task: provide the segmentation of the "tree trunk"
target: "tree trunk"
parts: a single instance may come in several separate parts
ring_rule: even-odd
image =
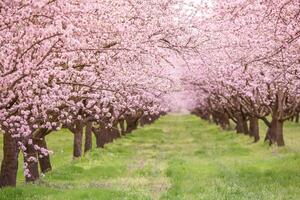
[[[278,121],[276,136],[277,145],[280,146],[285,146],[285,144],[283,136],[283,123],[282,121]]]
[[[241,113],[241,117],[242,123],[241,121],[243,128],[243,132],[245,135],[249,135],[249,131],[247,119],[246,115],[242,112]]]
[[[283,120],[281,120],[284,112],[284,102],[287,100],[285,95],[284,94],[283,90],[280,89],[277,93],[276,97],[276,101],[274,106],[272,110],[272,116],[273,128],[271,129],[270,136],[271,140],[270,140],[272,144],[276,144],[276,142],[278,146],[284,146],[283,131]]]
[[[227,130],[231,129],[230,128],[230,123],[228,115],[225,113],[223,113],[220,119],[220,124],[222,128],[222,129]]]
[[[11,136],[11,134],[7,133],[5,133],[3,137],[3,157],[1,166],[0,181],[0,187],[4,187],[9,186],[15,187],[16,185],[17,174],[18,166],[18,157],[19,151],[16,142]]]
[[[127,134],[132,132],[134,129],[134,125],[133,121],[129,120],[126,120],[127,124],[126,122],[127,125],[125,133],[127,133]]]
[[[113,130],[114,129],[109,128],[105,128],[103,131],[106,143],[112,143],[115,138],[115,136]]]
[[[236,128],[236,132],[239,134],[244,133],[244,126],[243,119],[240,113],[239,115],[238,113],[237,117]]]
[[[94,134],[96,138],[96,148],[103,148],[104,146],[104,144],[102,138],[100,136],[100,131],[98,130],[93,130]]]
[[[97,148],[104,148],[104,145],[109,142],[109,139],[106,132],[107,130],[105,128],[99,127],[101,128],[93,128],[93,131],[96,138],[96,142]]]
[[[92,124],[93,123],[89,122],[86,124],[85,133],[85,141],[84,152],[90,151],[92,148]]]
[[[259,141],[260,137],[259,136],[259,127],[258,118],[254,117],[250,117],[250,136],[254,137],[254,141],[255,143]]]
[[[279,146],[283,146],[285,145],[283,137],[283,123],[282,121],[275,118],[273,118],[270,127],[268,129],[267,134],[265,140],[266,141],[268,140],[270,145],[275,144],[277,144]]]
[[[25,149],[23,156],[24,154],[24,164],[25,162],[27,166],[25,170],[27,170],[28,173],[25,173],[25,181],[28,182],[34,182],[39,179],[38,161],[37,151],[34,148],[34,144],[27,144],[26,147],[26,151]]]
[[[245,135],[249,135],[249,131],[248,124],[246,119],[243,119],[243,123],[242,121],[243,125],[243,132]]]
[[[45,174],[46,173],[52,170],[51,162],[50,159],[50,155],[44,155],[39,152],[38,153],[38,158],[40,166],[40,168],[41,172]],[[47,149],[47,146],[46,141],[44,136],[43,138],[42,138],[35,140],[36,144],[40,147],[46,149]]]
[[[73,152],[73,158],[78,158],[82,156],[82,144],[83,130],[83,126],[82,122],[78,122],[80,121],[76,122],[74,134]]]
[[[120,132],[116,123],[112,128],[111,131],[113,135],[113,138],[116,139],[121,137]]]

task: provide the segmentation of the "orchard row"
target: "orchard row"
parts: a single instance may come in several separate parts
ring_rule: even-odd
[[[0,1],[0,119],[1,131],[4,135],[4,144],[0,178],[0,186],[15,186],[18,167],[18,157],[20,152],[24,157],[24,173],[27,181],[35,181],[39,178],[38,165],[38,160],[43,173],[51,169],[45,137],[53,132],[62,128],[68,128],[74,135],[74,158],[81,157],[83,134],[85,128],[85,152],[91,149],[92,132],[96,135],[97,148],[135,129],[140,118],[143,124],[147,123],[168,110],[168,104],[164,98],[172,88],[174,84],[171,71],[174,66],[171,61],[176,57],[182,57],[193,49],[192,19],[184,12],[194,7],[177,0],[142,1],[138,0],[122,0],[118,1],[104,0],[41,0],[35,1],[27,0]]]
[[[238,133],[250,134],[256,143],[260,138],[259,133],[258,120],[262,120],[268,128],[265,138],[267,142],[280,146],[284,145],[283,125],[285,121],[294,118],[299,120],[300,104],[300,2],[295,0],[284,1],[280,0],[262,1],[226,1],[218,7],[216,15],[202,25],[207,27],[208,36],[206,51],[190,72],[183,77],[186,89],[192,92],[193,105],[190,109],[205,119],[211,118],[225,129],[229,127],[230,121],[234,122]]]

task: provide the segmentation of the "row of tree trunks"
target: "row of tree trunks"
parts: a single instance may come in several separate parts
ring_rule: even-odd
[[[39,167],[40,165],[40,170],[43,174],[52,170],[52,168],[49,155],[42,155],[40,151],[37,151],[34,147],[34,145],[38,145],[41,148],[47,149],[47,145],[46,143],[45,136],[41,138],[33,139],[33,143],[31,144],[28,143],[25,145],[26,149],[23,153],[23,159],[26,166],[27,164],[26,170],[28,174],[24,177],[26,182],[33,182],[39,179]],[[16,182],[18,167],[18,162],[19,150],[15,139],[9,134],[5,133],[3,140],[3,158],[1,166],[0,181],[0,187],[12,186],[16,186]],[[41,135],[44,136],[44,134]]]
[[[199,117],[204,120],[209,121],[207,122],[212,122],[212,121],[216,122],[217,120],[216,121],[217,116],[212,114],[210,113],[212,112],[206,111],[208,110],[204,111],[199,109],[196,109],[191,112],[191,113]],[[212,115],[212,120],[211,118]]]
[[[74,134],[73,147],[73,157],[77,158],[82,156],[82,148],[84,129],[85,126],[85,136],[84,153],[92,149],[92,132],[95,135],[98,148],[103,148],[105,144],[109,143],[127,133],[129,133],[138,128],[139,118],[130,117],[132,118],[120,119],[112,128],[108,128],[103,125],[98,128],[93,127],[92,122],[89,122],[85,124],[77,120],[73,126],[68,126],[69,130]],[[29,176],[25,177],[26,182],[34,182],[39,179],[39,165],[40,167],[40,172],[45,173],[51,171],[52,169],[49,155],[42,155],[40,151],[37,151],[33,145],[37,145],[41,148],[47,149],[45,136],[51,132],[45,129],[40,129],[37,133],[33,139],[32,138],[33,144],[28,143],[25,145],[26,149],[24,153],[24,162],[26,163]],[[12,186],[12,187],[16,186],[16,182],[18,167],[18,162],[19,150],[15,139],[9,134],[4,134],[3,145],[3,158],[1,166],[0,179],[0,187]],[[147,123],[150,123],[159,118],[159,114],[158,116],[152,116],[152,120]],[[128,123],[125,130],[125,120]],[[118,124],[121,126],[119,131]]]
[[[272,116],[272,120],[271,123],[265,123],[268,127],[267,133],[266,134],[265,141],[268,141],[270,145],[275,144],[279,146],[283,146],[285,145],[283,137],[283,121],[278,119],[276,116]],[[254,117],[249,117],[249,129],[248,127],[248,123],[246,118],[241,115],[237,115],[237,123],[236,129],[237,133],[243,133],[250,136],[254,138],[254,142],[258,142],[260,140],[259,131],[259,125],[258,118]],[[263,120],[266,121],[266,119]]]
[[[199,110],[201,109],[197,109],[192,112],[192,113],[201,118],[204,120],[211,122],[211,117],[209,116],[212,116],[212,120],[215,124],[219,125],[222,129],[227,130],[231,130],[230,119],[235,122],[236,126],[236,132],[239,134],[244,134],[254,138],[254,142],[258,142],[260,138],[259,133],[259,127],[258,118],[254,117],[247,117],[244,113],[240,112],[238,112],[231,116],[231,119],[227,113],[226,112],[216,111],[212,112],[204,111]]]
[[[231,129],[229,116],[224,112],[212,112],[210,115],[207,111],[205,112],[198,112],[198,114],[202,119],[207,121],[209,122],[213,122],[221,127],[222,129],[227,130]],[[211,118],[210,116],[212,116],[212,120]]]
[[[281,146],[285,145],[283,134],[283,125],[285,120],[282,116],[283,111],[282,104],[281,106],[283,100],[277,97],[277,102],[272,111],[272,119],[270,123],[267,118],[263,117],[259,118],[264,121],[268,128],[265,138],[265,142],[269,142],[270,145],[277,144],[275,145]],[[254,138],[254,142],[258,142],[260,140],[259,129],[259,121],[258,117],[252,116],[248,116],[242,112],[237,112],[231,116],[231,118],[236,124],[236,132],[239,134],[244,134]],[[212,117],[214,123],[221,126],[224,129],[229,126],[230,127],[229,117],[222,112],[218,111],[209,113]],[[207,112],[202,111],[199,109],[195,109],[192,113],[200,117],[205,120],[207,120],[211,117],[207,117]],[[297,121],[299,120],[299,114],[297,111],[290,120]],[[205,112],[205,117],[204,115]]]
[[[82,156],[83,137],[84,136],[85,136],[84,145],[84,151],[85,153],[91,150],[92,148],[92,140],[93,126],[92,122],[88,122],[84,124],[83,122],[78,120],[73,125],[69,126],[67,126],[69,130],[73,133],[74,137],[73,142],[73,157],[74,159],[78,158]]]
[[[113,126],[115,127],[109,127],[101,126],[97,128],[93,127],[92,129],[96,139],[96,142],[97,148],[104,148],[104,145],[112,142],[116,139],[121,137],[120,132],[118,129],[117,124]]]

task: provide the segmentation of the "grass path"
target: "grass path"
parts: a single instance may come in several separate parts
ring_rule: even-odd
[[[49,148],[55,151],[52,160],[54,170],[43,178],[35,185],[25,185],[22,176],[22,172],[19,173],[18,187],[0,190],[0,199],[31,199],[48,200],[89,199],[155,199],[171,200],[216,199],[240,200],[245,199],[277,199],[300,199],[300,142],[297,133],[300,129],[299,125],[289,124],[285,127],[287,147],[283,148],[270,148],[262,143],[251,144],[250,139],[244,136],[239,136],[231,132],[225,132],[214,126],[189,115],[167,115],[153,125],[138,129],[134,133],[114,142],[103,149],[95,149],[80,160],[72,161],[72,135],[64,130],[49,136],[48,141]]]

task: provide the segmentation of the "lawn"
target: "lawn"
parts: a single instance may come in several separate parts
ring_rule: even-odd
[[[256,200],[261,199],[271,200],[292,199],[300,199],[300,139],[298,135],[300,131],[300,125],[288,122],[285,127],[286,147],[282,148],[270,147],[262,142],[253,145],[248,137],[236,134],[232,131],[223,131],[216,126],[203,121],[191,115],[173,115],[164,116],[154,124],[138,130],[131,134],[108,145],[103,149],[94,149],[79,160],[72,161],[72,134],[65,130],[49,135],[47,139],[49,148],[54,151],[52,158],[53,171],[47,174],[37,184],[25,184],[20,164],[18,183],[17,188],[8,188],[0,190],[0,200],[24,199],[55,200],[98,199],[102,200],[109,199],[161,199],[165,200],[222,199],[235,200],[250,199]],[[261,132],[262,138],[265,133],[265,127],[261,126]],[[2,137],[0,142],[2,146]]]

